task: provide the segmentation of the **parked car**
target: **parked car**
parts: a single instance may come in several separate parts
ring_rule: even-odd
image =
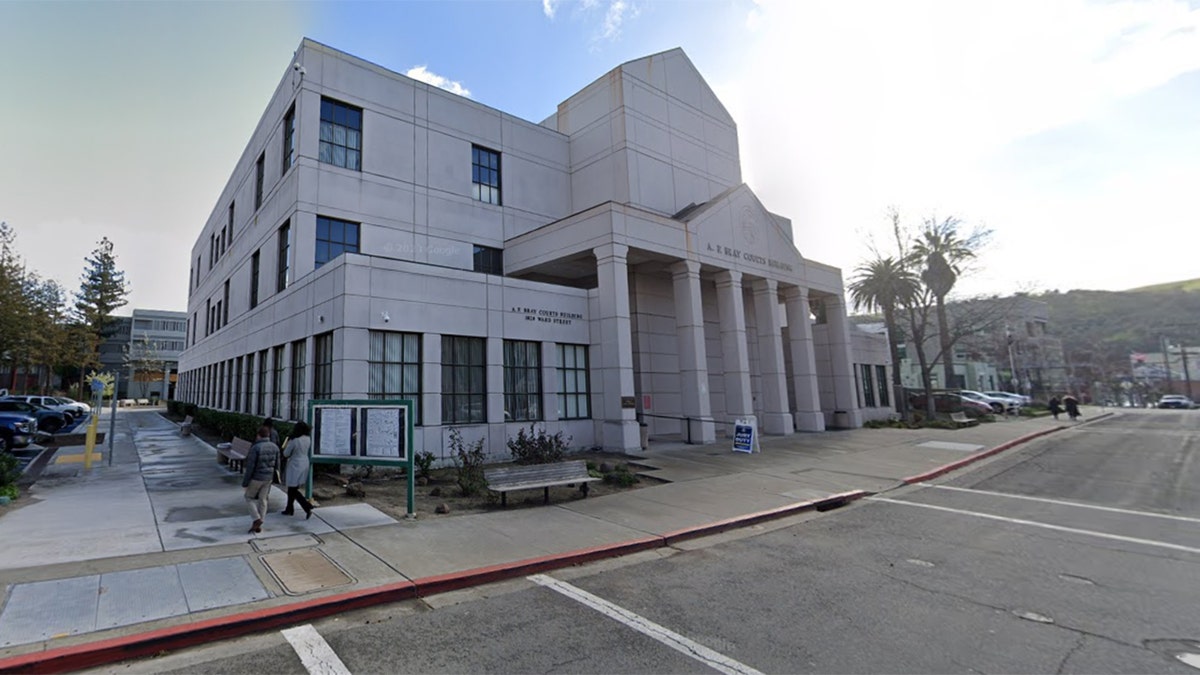
[[[27,413],[19,412],[0,411],[0,450],[9,451],[13,449],[26,447],[32,442],[36,428],[36,419]]]
[[[16,412],[25,413],[35,417],[37,429],[51,434],[55,433],[67,425],[68,414],[25,401],[5,399],[0,401],[0,412]]]
[[[964,412],[968,417],[977,418],[993,414],[994,410],[990,405],[965,397],[957,392],[933,392],[935,412],[942,413]],[[909,405],[913,410],[922,411],[926,410],[926,400],[923,393],[918,392],[909,395]]]
[[[6,400],[22,401],[41,406],[58,411],[64,414],[66,418],[65,422],[68,426],[73,424],[77,415],[81,415],[78,404],[65,404],[58,401],[56,397],[40,395],[9,395]]]
[[[62,404],[73,407],[72,413],[76,419],[81,419],[90,415],[92,411],[91,406],[86,403],[76,401],[68,397],[56,396],[55,399]]]
[[[1000,391],[984,391],[983,393],[990,396],[1002,398],[1007,398],[1015,401],[1020,404],[1018,405],[1027,406],[1032,404],[1032,398],[1028,396],[1016,393]]]
[[[1197,406],[1189,397],[1182,395],[1163,395],[1156,406],[1161,409],[1192,409]]]
[[[1013,403],[1010,399],[990,396],[981,392],[970,390],[961,390],[957,393],[964,397],[989,406],[994,413],[1003,414],[1007,411],[1019,407],[1019,405]]]

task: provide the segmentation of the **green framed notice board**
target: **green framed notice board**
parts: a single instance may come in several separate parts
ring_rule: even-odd
[[[414,516],[413,431],[413,402],[409,399],[392,399],[388,400],[310,400],[308,407],[312,438],[311,463],[405,467],[408,481],[408,516]]]

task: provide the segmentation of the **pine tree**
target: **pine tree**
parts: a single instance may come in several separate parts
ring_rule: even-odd
[[[76,292],[74,309],[77,319],[86,327],[90,344],[82,350],[80,366],[84,371],[89,366],[99,365],[99,344],[112,333],[116,323],[112,314],[117,309],[127,304],[126,296],[130,293],[123,271],[117,268],[112,242],[104,236],[98,243],[97,247],[85,260],[86,265],[82,276],[80,289]]]

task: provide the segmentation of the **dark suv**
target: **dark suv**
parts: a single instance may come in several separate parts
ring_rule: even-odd
[[[0,450],[8,451],[13,449],[26,447],[32,442],[36,428],[36,419],[31,415],[26,413],[13,411],[0,411]]]

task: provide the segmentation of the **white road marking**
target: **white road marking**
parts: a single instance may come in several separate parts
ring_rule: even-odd
[[[1200,668],[1200,655],[1188,653],[1175,654],[1176,659],[1194,668]]]
[[[879,497],[866,497],[868,501],[882,502],[959,514],[1021,525],[1036,527],[1058,531],[1095,537],[1191,553],[1200,554],[1200,548],[1190,547],[1171,543],[1112,534],[1057,525],[953,508]]]
[[[759,671],[734,660],[605,600],[576,587],[548,576],[538,574],[527,578],[533,582],[556,591],[664,644],[669,647],[699,661],[720,672],[730,675],[762,675]]]
[[[330,646],[320,635],[312,625],[304,625],[297,627],[286,629],[281,632],[294,649],[308,672],[313,675],[350,675],[350,672]]]
[[[925,483],[918,483],[919,486],[937,489],[978,494],[1022,500],[1068,506],[1131,515],[1160,518],[1193,523],[1200,523],[1200,518],[1173,515],[1094,505],[1062,500],[1004,493],[999,492]]]

